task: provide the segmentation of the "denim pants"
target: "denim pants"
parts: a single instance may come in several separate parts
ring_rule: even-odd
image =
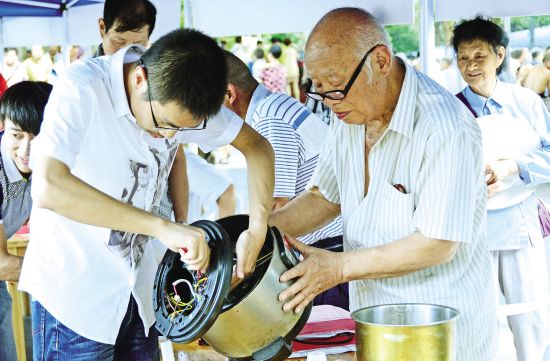
[[[16,361],[17,357],[14,337],[12,325],[12,300],[7,290],[6,282],[0,280],[0,361]]]
[[[138,312],[138,307],[133,297],[131,296],[128,309],[119,330],[115,345],[105,344],[94,341],[81,336],[62,324],[56,319],[37,301],[32,301],[33,361],[69,361],[76,360],[113,361],[124,360],[147,361],[158,361],[160,357],[158,343],[158,333],[154,326],[150,328],[148,337],[145,337],[143,324]]]

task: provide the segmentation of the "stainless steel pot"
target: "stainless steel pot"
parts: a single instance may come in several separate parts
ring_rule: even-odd
[[[158,270],[155,284],[157,327],[165,337],[177,342],[189,342],[201,336],[218,352],[234,360],[257,360],[268,361],[283,360],[291,354],[291,342],[305,324],[311,311],[312,304],[299,314],[282,311],[283,303],[278,301],[278,295],[293,282],[279,283],[280,275],[294,266],[298,261],[293,252],[288,249],[279,231],[273,227],[269,229],[254,273],[234,289],[229,291],[230,276],[231,270],[236,261],[234,249],[239,236],[248,226],[248,216],[234,216],[212,222],[193,224],[204,229],[207,234],[212,250],[211,262],[208,273],[208,286],[219,284],[210,289],[203,305],[189,313],[170,320],[168,316],[163,293],[176,278],[186,277],[184,268],[177,265],[179,257],[168,253]],[[173,267],[177,267],[177,275],[173,274]],[[227,257],[228,250],[232,253],[232,257]],[[226,250],[220,253],[220,247]],[[219,294],[215,295],[215,289]]]
[[[356,322],[357,361],[454,361],[456,357],[455,344],[456,320],[459,316],[459,311],[450,307],[428,304],[389,304],[369,307],[357,310],[350,315]]]

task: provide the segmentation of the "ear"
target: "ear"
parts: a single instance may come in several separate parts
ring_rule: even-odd
[[[147,90],[147,74],[145,70],[142,66],[138,65],[133,69],[131,80],[131,83],[134,88],[137,89],[143,88],[146,92]]]
[[[101,38],[105,37],[106,29],[105,23],[103,18],[99,18],[98,20],[98,24]]]
[[[372,56],[370,57],[374,60],[370,60],[374,62],[373,72],[378,72],[383,75],[387,75],[390,70],[392,62],[392,55],[391,50],[387,47],[382,45],[377,47],[373,52]]]
[[[501,45],[498,49],[497,54],[498,64],[499,68],[500,66],[503,62],[505,58],[506,54],[506,49],[502,46]]]
[[[235,85],[231,83],[228,83],[227,90],[225,98],[228,103],[232,105],[236,102],[238,96],[237,91],[237,89]]]

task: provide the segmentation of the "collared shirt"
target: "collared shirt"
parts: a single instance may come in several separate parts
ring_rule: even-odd
[[[321,153],[317,168],[308,186],[316,186],[329,202],[340,203],[344,228],[344,246],[347,251],[384,245],[418,232],[430,238],[459,242],[457,252],[451,261],[397,277],[361,280],[350,282],[350,306],[353,310],[363,307],[381,304],[410,302],[431,303],[450,306],[459,310],[461,315],[457,323],[457,361],[488,361],[494,358],[497,331],[496,304],[492,282],[490,255],[487,249],[485,230],[486,223],[486,201],[480,129],[467,109],[457,99],[428,77],[406,65],[405,78],[397,105],[387,130],[370,150],[368,159],[370,182],[365,197],[365,125],[349,125],[336,120]],[[396,188],[405,188],[403,193]]]
[[[253,94],[247,111],[246,120],[256,131],[270,142],[275,154],[275,180],[274,197],[293,198],[305,190],[305,186],[311,177],[317,163],[319,151],[327,132],[329,126],[307,108],[290,96],[271,92],[262,85],[258,85]],[[299,239],[308,245],[320,240],[338,236],[342,234],[341,218],[339,217],[324,227]]]
[[[206,149],[227,144],[241,128],[242,122],[238,124],[212,119],[204,130],[184,131],[171,139],[155,138],[138,126],[129,106],[124,86],[123,64],[137,61],[144,49],[138,46],[130,46],[111,56],[78,61],[69,67],[66,75],[60,78],[53,90],[46,108],[40,134],[33,141],[31,152],[31,169],[38,155],[50,156],[66,164],[74,175],[91,186],[120,201],[153,213],[158,212],[158,206],[178,144],[187,141],[195,141]],[[25,258],[20,281],[20,288],[32,294],[55,318],[80,335],[98,342],[114,344],[131,295],[135,298],[146,331],[155,322],[152,300],[154,278],[157,266],[152,245],[148,236],[123,232],[76,222],[44,208],[32,207],[30,241]]]
[[[5,234],[7,238],[13,236],[29,217],[31,211],[32,201],[30,192],[31,186],[31,178],[25,179],[18,170],[5,145],[6,143],[1,141],[5,135],[2,131],[0,135],[0,184],[2,189],[2,202],[0,218],[0,224],[3,224]]]
[[[524,186],[534,189],[537,185],[550,182],[550,114],[541,99],[529,89],[513,84],[505,83],[497,80],[493,93],[489,99],[473,92],[468,85],[462,93],[478,116],[482,115],[501,114],[520,119],[525,119],[533,129],[540,137],[541,148],[536,151],[526,154],[515,159],[519,169],[519,177],[523,182]],[[542,236],[538,219],[536,200],[532,196],[516,204],[502,209],[488,210],[488,238],[490,250],[506,250],[530,247],[533,243],[542,242]]]

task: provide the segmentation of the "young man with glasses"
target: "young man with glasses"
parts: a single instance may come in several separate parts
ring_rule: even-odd
[[[21,275],[20,288],[32,294],[34,359],[95,359],[158,360],[158,343],[154,323],[152,292],[157,265],[150,238],[155,238],[172,250],[178,252],[190,270],[206,270],[209,262],[209,248],[201,229],[168,221],[156,215],[175,153],[180,143],[195,142],[207,149],[231,142],[246,155],[251,176],[251,227],[240,236],[237,252],[239,277],[252,269],[264,240],[273,186],[273,156],[269,144],[244,123],[219,118],[209,119],[219,112],[226,89],[226,65],[223,53],[214,40],[196,30],[180,29],[163,36],[147,51],[138,45],[128,47],[109,57],[101,57],[75,63],[57,83],[46,109],[41,133],[34,141],[30,162],[34,178],[30,241]],[[206,128],[190,132],[189,128],[202,128],[207,118]]]
[[[491,281],[491,265],[487,247],[485,220],[486,195],[480,129],[465,107],[434,81],[393,56],[385,30],[370,13],[355,7],[332,10],[318,22],[307,41],[305,59],[312,86],[307,95],[324,101],[337,117],[321,152],[316,170],[305,192],[270,217],[269,223],[292,236],[301,236],[341,214],[343,220],[345,253],[335,253],[311,247],[289,238],[290,243],[304,255],[304,261],[281,276],[281,283],[296,278],[296,282],[279,295],[285,311],[300,311],[320,292],[342,282],[350,282],[350,310],[387,303],[425,303],[445,305],[459,310],[456,340],[457,361],[488,361],[494,358],[497,325],[494,291]]]
[[[189,204],[190,192],[199,192],[200,198],[214,200],[218,203],[220,217],[234,213],[236,198],[231,180],[218,172],[213,166],[194,154],[188,154],[193,158],[190,162],[182,146],[180,146],[175,156],[168,180],[169,183],[166,192],[161,201],[160,214],[166,218],[182,223],[189,221]],[[112,55],[124,47],[134,44],[148,46],[149,38],[155,28],[156,18],[156,7],[148,0],[105,0],[103,12],[103,18],[98,19],[99,30],[102,41],[95,56]],[[223,108],[216,116],[230,118],[237,116]],[[188,189],[196,183],[201,183],[200,189]],[[190,129],[203,129],[206,124],[206,120],[202,126]],[[188,178],[188,171],[192,174],[193,178]],[[191,214],[197,214],[196,210],[191,210]],[[163,253],[163,249],[158,250]]]

